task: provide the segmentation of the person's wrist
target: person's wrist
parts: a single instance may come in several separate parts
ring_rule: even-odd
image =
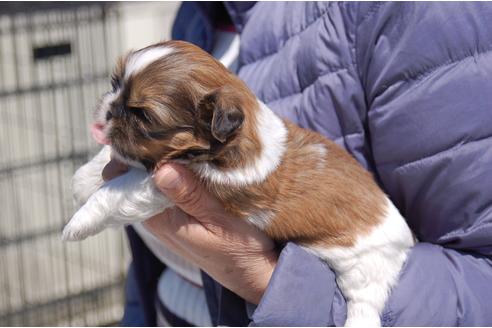
[[[262,268],[258,274],[257,285],[257,289],[256,287],[257,292],[254,298],[248,302],[258,305],[263,297],[264,294],[268,286],[276,266],[278,259],[278,253],[273,249],[265,258],[265,265],[262,266]]]
[[[243,284],[234,286],[231,290],[250,303],[257,305],[259,304],[267,288],[276,266],[278,258],[278,253],[274,250],[262,254],[262,256],[257,255],[241,263],[237,263],[236,267],[244,271],[242,275]]]

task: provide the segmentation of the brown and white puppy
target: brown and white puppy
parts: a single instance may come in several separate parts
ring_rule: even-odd
[[[99,142],[108,144],[96,158],[80,169],[74,177],[75,196],[83,205],[64,230],[64,238],[70,240],[82,239],[98,232],[108,225],[120,225],[146,219],[172,205],[156,189],[148,173],[137,167],[145,167],[149,172],[161,164],[170,161],[179,161],[186,164],[231,214],[256,226],[277,241],[293,241],[327,262],[337,275],[337,281],[347,301],[348,315],[346,325],[380,325],[379,315],[405,261],[408,249],[414,245],[414,239],[404,219],[368,173],[345,151],[318,133],[302,129],[278,117],[255,97],[245,84],[207,53],[188,43],[169,41],[132,52],[120,60],[113,77],[113,90],[105,95],[96,113],[93,135]],[[109,146],[116,157],[136,167],[126,174],[103,185],[100,177],[102,169],[109,159]]]

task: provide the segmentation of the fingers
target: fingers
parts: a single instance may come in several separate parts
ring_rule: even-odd
[[[177,164],[172,163],[163,166],[154,174],[154,180],[158,188],[173,202],[186,213],[199,219],[212,216],[223,212],[223,208],[218,200],[209,194],[191,171]]]
[[[162,213],[154,216],[143,222],[144,227],[155,236],[172,251],[190,260],[196,261],[200,259],[203,255],[211,246],[211,242],[214,237],[202,224],[193,217],[187,214],[178,208],[174,207],[168,209]]]
[[[109,163],[103,168],[102,175],[104,181],[108,181],[127,172],[129,167],[125,164],[120,162],[120,161],[113,159],[111,159]]]
[[[195,219],[178,208],[177,207],[173,207],[167,209],[162,213],[156,215],[144,221],[143,224],[157,236],[162,239],[172,238],[178,235],[195,235],[201,233],[199,229],[203,229],[200,223]]]

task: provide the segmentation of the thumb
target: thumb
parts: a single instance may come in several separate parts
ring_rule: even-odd
[[[218,200],[211,196],[197,178],[193,174],[192,172],[180,165],[173,163],[164,165],[155,172],[154,176],[154,180],[158,189],[183,211],[199,220],[201,217],[210,216],[211,212],[214,213],[221,211],[222,207]]]

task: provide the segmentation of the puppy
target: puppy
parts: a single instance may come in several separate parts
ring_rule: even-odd
[[[326,262],[336,272],[337,282],[347,302],[348,313],[346,325],[380,325],[379,316],[405,262],[408,250],[414,245],[414,238],[403,217],[366,171],[345,151],[318,133],[302,129],[278,117],[249,90],[246,85],[212,57],[195,46],[184,42],[172,41],[157,44],[131,53],[119,60],[112,79],[112,90],[105,94],[96,112],[92,132],[97,141],[106,145],[94,159],[76,172],[73,182],[76,200],[82,206],[63,230],[64,240],[81,240],[111,225],[122,225],[147,219],[173,205],[155,188],[149,173],[164,162],[177,161],[188,166],[209,190],[234,217],[247,221],[263,231],[276,241],[293,241]],[[106,183],[101,180],[101,172],[111,154],[132,167],[129,172]]]

